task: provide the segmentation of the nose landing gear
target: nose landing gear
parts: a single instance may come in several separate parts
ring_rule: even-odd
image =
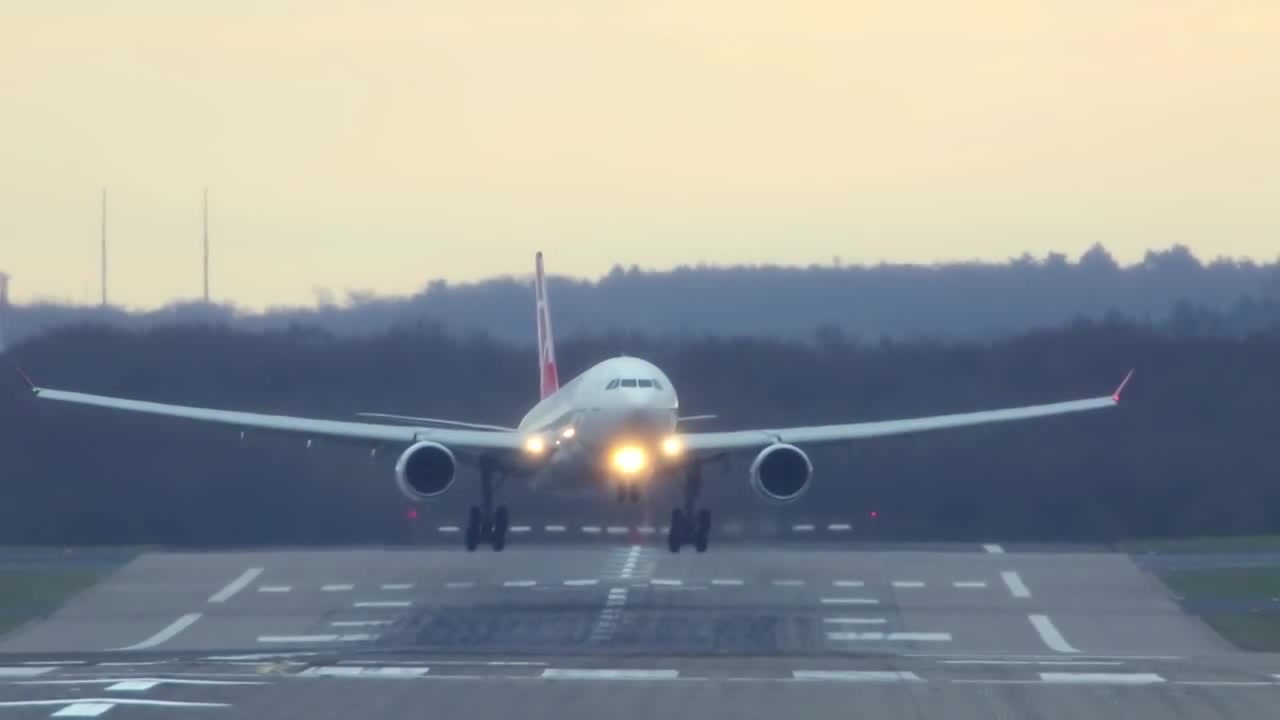
[[[708,508],[696,509],[696,505],[701,489],[701,466],[697,462],[688,467],[684,483],[685,495],[684,507],[673,509],[668,537],[668,549],[674,553],[679,552],[682,546],[692,542],[697,553],[705,552],[708,548],[711,525],[711,514]]]
[[[465,534],[465,546],[468,551],[475,551],[481,542],[488,542],[494,551],[502,551],[505,547],[506,534],[509,527],[509,513],[506,506],[494,506],[495,485],[493,468],[482,464],[481,475],[482,505],[470,507],[468,522]]]

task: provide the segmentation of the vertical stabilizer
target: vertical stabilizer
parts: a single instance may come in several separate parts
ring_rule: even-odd
[[[540,396],[543,400],[558,390],[559,385],[547,296],[545,286],[545,278],[542,252],[536,253],[536,264],[535,283],[540,385]]]

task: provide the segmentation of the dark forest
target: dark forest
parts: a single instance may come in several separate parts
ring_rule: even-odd
[[[1114,409],[1016,424],[959,429],[809,449],[815,466],[814,489],[798,502],[779,507],[753,495],[746,480],[748,457],[708,473],[708,502],[722,519],[845,521],[864,536],[886,539],[1101,541],[1137,537],[1280,531],[1280,493],[1273,442],[1280,423],[1280,334],[1227,337],[1168,333],[1114,318],[1025,333],[991,342],[856,342],[833,330],[808,343],[741,337],[663,338],[629,334],[562,339],[558,351],[564,379],[602,358],[621,353],[645,357],[663,367],[677,385],[685,414],[717,413],[716,429],[899,418],[1106,395],[1131,366],[1137,372],[1121,406]],[[0,392],[0,542],[8,544],[157,544],[170,546],[411,542],[436,522],[458,522],[477,492],[470,473],[411,522],[392,478],[393,454],[370,459],[367,450],[275,437],[240,438],[236,429],[37,401],[9,367]],[[84,325],[30,338],[0,361],[21,366],[42,386],[185,404],[347,419],[362,411],[415,414],[511,425],[537,399],[534,351],[477,335],[457,335],[426,323],[370,337],[345,338],[309,328],[253,333],[217,326],[177,326],[138,331]],[[674,487],[660,487],[639,506],[614,506],[608,498],[549,497],[514,487],[505,498],[519,519],[638,520],[637,513],[662,518],[670,509]]]

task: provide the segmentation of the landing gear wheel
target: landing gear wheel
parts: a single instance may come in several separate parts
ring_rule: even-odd
[[[708,546],[710,527],[711,529],[711,514],[709,510],[704,508],[698,512],[696,525],[693,534],[693,540],[696,551],[700,553],[705,552]]]
[[[678,553],[685,540],[685,517],[683,511],[679,509],[674,509],[672,513],[670,526],[668,534],[668,544],[670,552],[674,553]]]
[[[490,539],[491,548],[495,551],[502,551],[505,547],[506,534],[509,527],[509,514],[506,506],[499,506],[496,511]]]
[[[484,533],[483,518],[480,508],[473,505],[470,510],[468,523],[465,534],[465,546],[468,552],[475,551]]]

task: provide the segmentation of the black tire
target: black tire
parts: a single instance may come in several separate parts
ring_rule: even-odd
[[[506,506],[499,506],[495,512],[494,523],[491,536],[491,546],[494,551],[502,551],[505,547],[506,536],[509,526],[509,513]]]
[[[686,539],[685,527],[686,523],[683,511],[679,509],[675,509],[672,511],[670,527],[668,535],[668,542],[669,550],[674,553],[679,552]]]
[[[469,513],[468,522],[464,536],[465,546],[468,552],[475,551],[479,544],[482,534],[483,529],[482,520],[482,515],[478,507],[472,506]]]
[[[704,508],[697,515],[697,522],[693,532],[695,548],[697,552],[701,553],[706,551],[709,543],[709,535],[711,527],[711,515],[709,510]]]

